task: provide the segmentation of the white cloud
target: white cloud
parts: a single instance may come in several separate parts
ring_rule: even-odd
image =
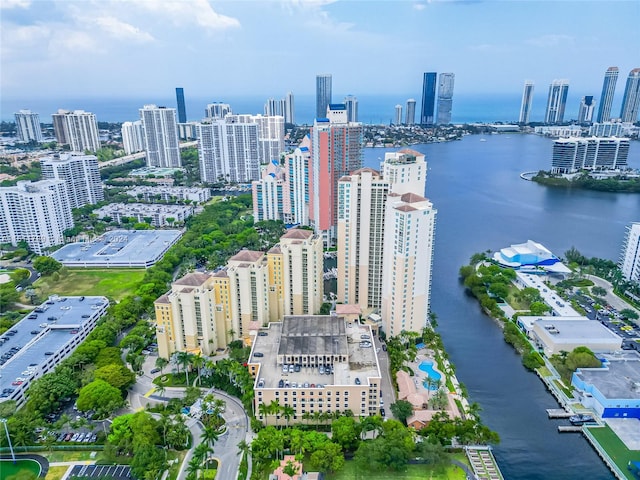
[[[240,27],[240,22],[235,18],[220,14],[213,10],[207,0],[190,0],[186,1],[174,0],[136,0],[129,2],[124,2],[134,4],[159,16],[163,16],[172,23],[177,26],[192,25],[194,24],[210,30],[222,30]]]
[[[105,32],[114,37],[125,40],[132,40],[140,42],[146,42],[153,41],[154,37],[150,34],[128,23],[122,21],[112,16],[104,16],[96,18],[86,20],[95,24]]]
[[[562,45],[570,45],[574,44],[575,39],[571,36],[563,34],[550,34],[537,37],[531,38],[526,41],[527,44],[538,47],[554,47]]]
[[[420,11],[426,9],[426,4],[422,3],[416,3],[413,5],[413,9]]]
[[[30,6],[31,2],[30,0],[1,0],[0,3],[0,9],[23,8],[27,8]]]

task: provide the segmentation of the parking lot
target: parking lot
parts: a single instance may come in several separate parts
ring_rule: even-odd
[[[132,479],[131,471],[129,466],[124,466],[120,465],[116,466],[98,465],[75,465],[72,469],[71,473],[66,478],[75,478],[79,477],[86,478],[109,478],[115,480],[125,480]]]

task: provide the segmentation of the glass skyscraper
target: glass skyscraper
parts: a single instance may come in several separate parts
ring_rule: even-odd
[[[420,124],[425,125],[433,125],[435,119],[434,115],[435,109],[437,74],[436,72],[426,72],[423,76],[423,86]]]
[[[416,100],[412,98],[407,100],[406,105],[405,124],[410,125],[416,124],[415,123],[415,114]]]
[[[610,121],[611,117],[611,110],[619,71],[617,67],[609,67],[605,74],[598,112],[597,119],[597,123]]]
[[[519,123],[524,124],[528,124],[530,120],[530,115],[534,90],[534,82],[526,79],[524,87],[521,106],[519,118]]]
[[[327,114],[327,106],[331,103],[332,93],[332,74],[321,74],[316,76],[316,118],[326,118]]]
[[[557,124],[563,122],[569,85],[568,80],[555,80],[550,84],[545,117],[545,123],[550,124]]]
[[[439,76],[438,93],[437,116],[437,124],[442,125],[450,124],[451,122],[452,100],[454,87],[455,73],[441,73]]]
[[[622,105],[620,117],[622,122],[629,122],[634,123],[637,121],[640,108],[640,68],[636,68],[631,70],[627,79]]]
[[[177,109],[178,117],[178,123],[186,123],[186,111],[184,95],[184,91],[182,87],[177,87],[176,90]]]

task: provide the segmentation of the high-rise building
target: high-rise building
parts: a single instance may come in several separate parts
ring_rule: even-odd
[[[534,91],[534,82],[530,80],[526,80],[524,84],[524,88],[523,92],[520,112],[519,119],[519,123],[524,124],[528,124],[530,120],[530,116],[531,110]]]
[[[386,210],[383,269],[382,306],[381,313],[384,330],[387,336],[395,336],[404,331],[420,332],[427,325],[430,303],[433,253],[436,210],[428,199],[416,193],[397,194],[392,192],[388,198]]]
[[[290,188],[290,200],[292,219],[291,223],[305,226],[309,225],[310,182],[309,176],[311,154],[310,150],[311,144],[310,136],[306,135],[294,152],[285,155],[285,167],[287,171]]]
[[[58,143],[64,145],[69,145],[72,151],[78,151],[82,152],[87,151],[96,152],[100,147],[100,143],[96,116],[92,113],[81,110],[70,111],[59,109],[57,114],[52,114],[54,131]]]
[[[316,76],[316,118],[325,118],[329,104],[331,104],[332,94],[332,74],[320,74]]]
[[[40,159],[43,179],[56,179],[64,181],[69,205],[72,209],[91,204],[95,204],[104,200],[103,188],[100,176],[97,157],[93,155],[87,155],[77,152],[57,154]]]
[[[232,113],[232,110],[229,104],[217,102],[213,102],[215,103],[208,104],[205,110],[205,117],[215,119],[224,119],[225,116]]]
[[[626,122],[635,123],[638,119],[638,115],[640,112],[640,68],[636,68],[631,70],[627,79],[620,115],[622,122]]]
[[[545,123],[550,124],[556,124],[564,122],[564,117],[569,85],[568,80],[561,79],[563,80],[555,80],[550,84],[547,104],[545,118]]]
[[[344,100],[344,103],[346,107],[347,115],[347,122],[358,122],[358,101],[356,97],[352,95],[347,95]]]
[[[415,123],[416,100],[412,98],[407,100],[406,105],[406,113],[405,122],[403,122],[407,125],[414,125]]]
[[[268,98],[264,106],[264,116],[284,116],[285,104],[285,99],[280,99]]]
[[[595,107],[595,101],[593,96],[583,96],[581,100],[578,116],[578,123],[590,123],[593,119],[593,115]]]
[[[382,285],[386,280],[381,274],[383,267],[383,248],[385,235],[395,235],[393,231],[385,228],[386,207],[389,193],[400,195],[413,192],[425,192],[426,170],[425,156],[408,148],[397,152],[387,152],[382,167],[382,174],[370,168],[363,168],[341,178],[338,185],[337,267],[338,271],[338,302],[350,304],[357,304],[364,310],[380,309],[382,300]]]
[[[275,288],[270,288],[269,308],[271,321],[278,320],[284,315],[301,315],[318,313],[321,309],[323,298],[323,243],[321,238],[309,230],[301,229],[291,229],[280,237],[280,242],[267,252],[267,260],[269,264],[269,284]]]
[[[184,89],[180,87],[176,87],[177,114],[178,112],[178,123],[186,123],[187,119],[186,114],[186,110],[184,94]]]
[[[435,113],[436,96],[437,76],[437,72],[427,72],[423,74],[423,80],[422,99],[421,110],[420,125],[431,126],[435,123],[434,111]]]
[[[176,109],[153,105],[146,105],[139,110],[143,127],[147,160],[147,165],[153,167],[181,167],[181,161],[176,118]]]
[[[228,115],[225,119],[215,119],[208,123],[199,123],[195,124],[198,147],[201,181],[208,183],[226,182],[241,183],[249,182],[260,178],[260,164],[258,142],[258,124],[248,121],[234,122],[239,116]]]
[[[451,123],[452,101],[454,88],[455,74],[453,73],[442,73],[439,75],[438,92],[437,117],[437,124],[442,125],[446,125]]]
[[[596,122],[591,125],[589,129],[589,136],[602,137],[621,137],[623,132],[623,125],[618,122],[608,122],[598,123]],[[572,135],[573,136],[578,136],[580,133]]]
[[[619,71],[618,67],[609,67],[605,74],[598,112],[596,121],[600,123],[608,121],[611,119],[611,110],[616,87],[617,80]]]
[[[311,134],[311,180],[309,214],[311,223],[317,233],[322,235],[326,245],[331,245],[335,242],[337,221],[337,193],[338,179],[361,167],[362,163],[363,124],[348,121],[344,104],[335,104],[328,107],[326,114],[326,118],[316,119]]]
[[[38,254],[42,254],[44,249],[64,243],[64,231],[74,226],[72,214],[68,199],[64,180],[42,180],[37,182],[19,181],[16,186],[6,187],[0,187],[0,243],[9,243],[15,246],[21,241],[27,242],[31,250]]]
[[[589,137],[587,138],[562,138],[555,140],[553,145],[552,168],[552,173],[573,173],[585,169],[593,170],[599,168],[613,169],[626,168],[630,142],[628,138],[621,138],[613,137],[607,138]]]
[[[223,348],[231,341],[237,339],[249,340],[251,333],[256,334],[258,329],[269,322],[281,319],[283,314],[302,315],[318,311],[322,305],[323,289],[323,255],[321,239],[308,230],[292,229],[282,236],[279,243],[267,253],[248,250],[242,250],[228,260],[226,267],[212,274],[190,273],[173,283],[170,291],[155,301],[156,322],[159,356],[167,358],[176,351],[198,351],[210,356],[217,348]]]
[[[43,142],[43,137],[38,113],[34,113],[29,110],[21,110],[14,114],[17,129],[18,139],[23,142],[28,142],[32,141],[39,142]]]
[[[134,153],[140,152],[145,150],[144,130],[141,120],[131,122],[124,122],[121,128],[121,132],[124,149],[127,155]]]
[[[277,161],[273,161],[262,168],[262,176],[260,180],[253,180],[252,185],[253,217],[255,222],[267,220],[278,220],[282,221],[286,224],[291,224],[292,220],[290,186],[286,171]]]
[[[285,151],[284,138],[284,117],[280,115],[268,116],[257,115],[248,117],[249,122],[258,124],[258,138],[259,158],[262,165],[270,163],[274,160],[279,161],[281,154]],[[243,116],[232,116],[232,117],[247,118]]]
[[[284,118],[285,124],[295,124],[295,109],[294,96],[292,92],[288,92],[285,98]]]
[[[640,282],[640,222],[633,222],[626,227],[626,233],[619,263],[620,268],[625,279],[631,281]]]
[[[403,116],[402,118],[403,109],[402,105],[398,104],[395,106],[394,125],[401,125],[403,122]]]
[[[342,177],[338,183],[337,265],[338,275],[338,301],[347,304],[359,304],[363,309],[372,308],[380,309],[382,290],[382,254],[384,235],[384,215],[387,196],[389,192],[389,185],[378,172],[370,168],[362,168]]]

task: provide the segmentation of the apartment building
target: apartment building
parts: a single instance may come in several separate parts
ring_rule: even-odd
[[[62,153],[40,158],[43,179],[56,179],[64,181],[69,204],[72,209],[91,204],[95,204],[104,200],[104,193],[98,165],[98,158],[94,155],[88,155],[78,152]]]

